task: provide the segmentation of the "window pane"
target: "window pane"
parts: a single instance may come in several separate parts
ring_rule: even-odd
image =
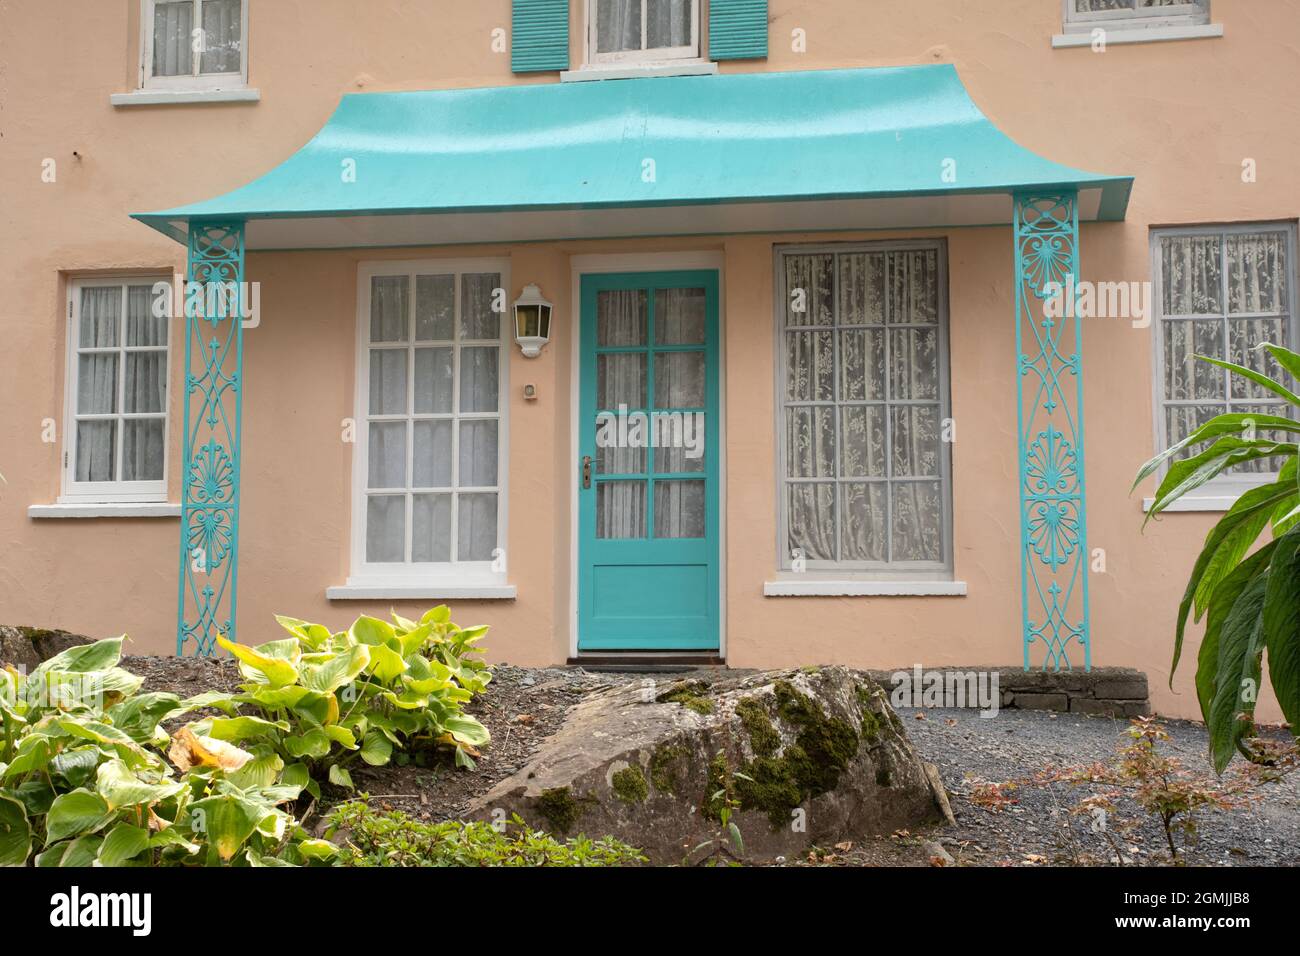
[[[885,301],[885,255],[860,253],[839,255],[839,323],[845,325],[880,324],[884,323]]]
[[[848,406],[840,410],[841,431],[841,469],[844,477],[886,477],[886,406]]]
[[[887,560],[886,536],[888,523],[886,500],[888,485],[882,482],[866,483],[847,483],[840,485],[841,503],[841,561],[882,562]]]
[[[394,342],[404,342],[407,338],[407,319],[409,312],[409,278],[405,276],[374,276],[372,280],[370,339],[373,343]]]
[[[102,421],[77,422],[77,439],[75,469],[76,481],[85,482],[114,481],[114,465],[116,454],[116,421]]]
[[[202,18],[204,50],[200,58],[200,72],[205,74],[220,73],[237,73],[241,71],[241,0],[202,0]]]
[[[597,52],[602,53],[642,49],[641,0],[597,0]]]
[[[1285,379],[1285,374],[1272,355],[1257,346],[1266,343],[1287,346],[1287,319],[1280,317],[1259,319],[1233,319],[1228,322],[1229,338],[1229,353],[1228,360],[1275,379]],[[1236,399],[1260,399],[1276,397],[1274,393],[1238,374],[1231,374],[1230,378],[1231,384],[1231,398]]]
[[[839,331],[839,361],[840,400],[845,401],[877,401],[885,399],[885,334],[883,329]]]
[[[371,423],[369,427],[368,488],[406,488],[406,441],[407,423],[402,422]]]
[[[83,354],[78,358],[77,409],[78,414],[103,414],[117,412],[117,404],[119,353],[97,353],[88,355]]]
[[[1094,12],[1125,9],[1130,10],[1134,9],[1134,0],[1074,0],[1076,12]]]
[[[891,253],[888,257],[889,302],[888,321],[894,323],[936,324],[938,320],[938,256],[934,250]]]
[[[788,485],[788,543],[791,558],[797,552],[807,560],[836,560],[836,486],[832,483],[802,483]]]
[[[647,0],[647,49],[654,49],[689,46],[691,41],[692,0]]]
[[[498,441],[498,424],[496,420],[465,421],[460,424],[459,467],[459,487],[489,487],[497,485]]]
[[[123,424],[123,481],[140,481],[161,480],[164,475],[164,419],[125,420]]]
[[[434,495],[414,495],[412,499],[413,505],[412,530],[412,562],[446,562],[451,560],[451,522],[452,494],[438,494]]]
[[[192,70],[191,37],[193,26],[193,0],[181,0],[181,2],[156,2],[154,8],[153,41],[153,76],[190,75]]]
[[[420,341],[451,341],[454,336],[455,308],[455,275],[422,275],[417,277],[416,300],[416,339]]]
[[[938,406],[896,406],[890,409],[892,430],[891,437],[893,456],[893,476],[939,477],[940,437],[940,418]]]
[[[462,309],[461,338],[472,340],[498,340],[500,336],[500,313],[493,311],[494,305],[503,300],[503,296],[498,296],[497,292],[501,287],[501,276],[495,274],[471,274],[462,276]]]
[[[936,329],[896,329],[889,331],[890,365],[890,399],[895,400],[937,400],[939,396],[939,377],[938,334]]]
[[[835,477],[835,418],[834,409],[827,407],[803,407],[786,409],[787,440],[787,475],[792,478],[809,477]]]
[[[697,480],[655,482],[655,538],[705,538],[705,482]]]
[[[816,325],[832,325],[834,320],[833,288],[834,256],[829,254],[819,255],[792,255],[785,258],[787,300],[785,304],[787,326]]]
[[[1163,322],[1164,336],[1165,396],[1168,400],[1222,399],[1224,393],[1224,370],[1194,357],[1198,354],[1218,358],[1223,358],[1223,320],[1210,320],[1184,320]]]
[[[453,483],[453,422],[449,420],[417,421],[413,424],[413,488],[450,488]]]
[[[118,333],[122,299],[120,286],[106,287],[83,287],[81,295],[78,348],[92,348],[115,347],[120,343]]]
[[[1163,315],[1167,316],[1182,315],[1204,315],[1222,313],[1222,239],[1216,235],[1202,236],[1166,236],[1161,241]]]
[[[648,300],[646,290],[607,290],[597,293],[597,346],[604,347],[640,346],[647,344]]]
[[[128,413],[161,413],[166,411],[166,352],[126,352],[126,374],[124,394],[124,411]]]
[[[366,548],[366,561],[372,563],[399,563],[405,561],[405,519],[406,497],[401,495],[367,497]]]
[[[457,560],[462,561],[492,561],[497,545],[497,495],[493,493],[458,494],[458,537]]]
[[[495,412],[498,407],[499,379],[498,371],[499,347],[470,347],[461,349],[460,384],[460,412]]]
[[[414,411],[419,414],[441,413],[445,414],[453,412],[453,348],[416,348],[414,358],[415,380]]]
[[[679,345],[703,345],[706,341],[706,291],[702,289],[662,289],[655,292],[655,316],[656,340],[658,344]]]
[[[705,354],[701,352],[668,352],[655,354],[655,408],[699,408],[704,406],[706,389]]]
[[[1284,458],[1270,457],[1239,464],[1228,470],[1227,474],[1254,473],[1274,473],[1280,470],[1285,460]],[[1250,415],[1291,415],[1291,410],[1285,404],[1234,405],[1231,411]],[[1257,436],[1265,438],[1276,438],[1283,441],[1293,441],[1293,436],[1283,433],[1270,433],[1265,428],[1257,427]]]
[[[645,353],[613,353],[597,355],[597,404],[600,409],[617,411],[622,404],[631,409],[644,409],[647,402],[646,371],[647,360]]]
[[[168,344],[168,316],[164,315],[158,316],[154,314],[156,304],[163,312],[164,298],[155,298],[152,286],[128,286],[126,333],[126,346],[131,347],[162,347]]]
[[[786,398],[791,401],[809,401],[828,402],[834,400],[834,382],[833,333],[829,331],[799,332],[786,333]]]
[[[892,561],[922,561],[937,562],[943,559],[942,538],[943,516],[941,501],[941,490],[939,482],[902,482],[892,484]]]
[[[597,483],[596,508],[596,537],[600,539],[634,539],[646,537],[646,484],[641,481],[610,481]]]
[[[1227,406],[1223,404],[1216,405],[1170,406],[1165,407],[1166,435],[1169,447],[1176,444],[1214,417],[1227,412]],[[1185,459],[1209,446],[1199,446],[1194,449],[1186,449],[1176,456],[1177,460]]]
[[[370,349],[369,411],[373,415],[402,414],[407,413],[407,369],[408,351],[404,349]]]
[[[1260,234],[1231,234],[1227,238],[1228,286],[1229,311],[1233,313],[1281,313],[1289,310],[1288,289],[1288,236],[1284,233],[1264,233]]]

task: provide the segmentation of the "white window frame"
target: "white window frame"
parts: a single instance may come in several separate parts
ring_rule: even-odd
[[[371,281],[376,276],[409,276],[411,280],[410,308],[415,309],[416,275],[455,275],[457,335],[461,316],[462,278],[463,274],[498,273],[507,296],[496,344],[500,347],[497,414],[453,412],[453,494],[485,490],[455,487],[458,476],[459,421],[477,418],[494,418],[498,423],[498,456],[496,493],[498,497],[497,549],[506,549],[508,518],[509,416],[509,371],[513,325],[509,259],[434,259],[361,262],[358,268],[358,297],[356,355],[355,440],[353,445],[351,573],[346,584],[352,589],[431,586],[500,587],[506,585],[507,561],[370,563],[366,559],[369,411],[369,376]],[[458,403],[461,348],[495,344],[492,340],[455,340],[453,393]],[[453,502],[451,536],[455,547],[458,506]],[[414,372],[408,363],[407,387],[409,396],[414,390]],[[409,478],[413,449],[408,429],[407,464]],[[408,551],[413,509],[406,508]],[[410,339],[402,344],[412,355],[419,344]],[[406,420],[432,416],[408,414]]]
[[[952,444],[941,440],[939,481],[941,485],[944,552],[940,561],[908,561],[864,562],[808,560],[804,572],[795,572],[789,546],[785,410],[786,366],[785,329],[785,303],[789,301],[783,262],[785,255],[845,254],[917,251],[935,251],[938,259],[939,404],[941,421],[951,418],[951,371],[949,355],[949,270],[946,240],[942,239],[874,241],[819,244],[784,244],[775,247],[774,270],[775,277],[774,346],[776,351],[774,400],[776,439],[777,568],[781,581],[820,580],[951,582],[954,577],[954,546]],[[839,369],[836,361],[835,378],[835,405],[839,408]],[[835,301],[838,302],[838,269],[834,270]],[[894,478],[874,479],[893,485]],[[837,446],[837,472],[841,461]]]
[[[121,503],[158,503],[167,501],[167,487],[170,462],[170,434],[172,402],[171,349],[175,329],[169,318],[167,343],[165,347],[127,347],[125,329],[128,287],[172,282],[168,275],[75,277],[67,282],[67,315],[63,447],[59,504]],[[76,480],[77,421],[84,419],[113,419],[117,421],[114,473],[120,476],[122,466],[124,421],[133,418],[161,418],[163,422],[164,469],[161,479],[149,481],[84,482]],[[163,413],[124,413],[125,355],[129,352],[163,352],[166,383],[166,400]],[[82,349],[80,342],[81,289],[119,286],[123,292],[117,347]],[[116,412],[99,415],[78,415],[77,395],[81,354],[105,354],[111,352],[118,353]]]
[[[154,31],[153,27],[155,6],[167,0],[141,0],[140,89],[179,92],[237,90],[247,88],[249,56],[249,0],[241,0],[240,71],[231,73],[199,74],[200,56],[192,53],[192,73],[187,76],[153,76]],[[201,24],[201,7],[204,0],[193,0],[195,14],[192,23]]]
[[[593,66],[640,64],[654,64],[678,61],[700,61],[702,57],[703,19],[704,0],[692,0],[692,43],[686,46],[669,48],[645,49],[644,45],[647,41],[647,32],[645,28],[647,0],[640,0],[642,7],[642,26],[641,37],[643,48],[639,50],[616,51],[603,53],[598,52],[598,0],[587,0],[587,28],[586,37],[587,53],[586,62]]]
[[[1157,451],[1162,452],[1170,446],[1165,411],[1172,404],[1220,404],[1217,400],[1193,401],[1170,401],[1165,394],[1165,322],[1220,318],[1225,321],[1225,361],[1227,357],[1227,301],[1223,303],[1225,315],[1181,316],[1166,320],[1163,311],[1164,300],[1161,240],[1168,237],[1216,235],[1224,239],[1230,235],[1269,232],[1285,232],[1288,237],[1288,256],[1290,264],[1288,308],[1290,315],[1288,348],[1296,349],[1300,343],[1300,289],[1300,265],[1297,261],[1297,224],[1293,221],[1265,221],[1259,222],[1160,228],[1151,229],[1150,248],[1152,282],[1153,422]],[[1221,474],[1197,489],[1193,496],[1181,500],[1172,510],[1219,510],[1248,490],[1277,480],[1278,471],[1225,475]],[[1226,393],[1222,402],[1229,412],[1234,404],[1260,404],[1260,400],[1234,400]],[[1218,502],[1214,507],[1200,508],[1196,503],[1210,498]],[[1226,242],[1221,269],[1224,283],[1227,283]],[[1279,414],[1293,414],[1296,410],[1284,404],[1278,404]]]
[[[1210,23],[1210,0],[1195,0],[1159,8],[1124,10],[1111,10],[1080,12],[1075,9],[1075,0],[1061,0],[1064,33],[1090,33],[1098,27],[1121,29],[1165,28],[1206,25]]]

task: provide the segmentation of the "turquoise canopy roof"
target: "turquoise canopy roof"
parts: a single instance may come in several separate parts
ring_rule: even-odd
[[[298,152],[258,179],[220,197],[134,217],[179,239],[191,220],[247,219],[249,249],[757,231],[984,224],[1009,221],[1012,192],[1074,188],[1080,190],[1080,216],[1087,221],[1124,218],[1132,177],[1090,173],[1042,157],[1018,145],[996,128],[972,101],[953,66],[936,66],[643,78],[457,90],[347,94],[323,129]]]

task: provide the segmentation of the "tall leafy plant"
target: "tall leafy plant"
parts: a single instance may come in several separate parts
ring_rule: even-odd
[[[1195,563],[1178,611],[1170,683],[1180,662],[1188,619],[1206,622],[1197,662],[1196,687],[1200,708],[1210,732],[1211,757],[1217,771],[1222,772],[1237,751],[1252,760],[1258,757],[1246,742],[1254,736],[1254,716],[1265,656],[1273,689],[1294,732],[1300,727],[1300,480],[1298,476],[1296,436],[1300,435],[1300,421],[1281,415],[1231,413],[1214,418],[1141,467],[1133,486],[1167,467],[1145,521],[1150,521],[1179,499],[1236,465],[1267,459],[1277,466],[1277,480],[1244,492],[1215,525]],[[1197,359],[1223,368],[1300,409],[1300,397],[1281,381],[1242,365],[1198,355]],[[1258,348],[1267,351],[1293,380],[1300,380],[1300,354],[1267,342]]]

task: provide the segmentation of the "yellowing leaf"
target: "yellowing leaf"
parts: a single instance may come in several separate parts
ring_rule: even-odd
[[[227,742],[196,735],[186,726],[174,735],[168,754],[169,759],[183,774],[195,767],[214,767],[229,772],[237,771],[252,759],[253,755]]]

